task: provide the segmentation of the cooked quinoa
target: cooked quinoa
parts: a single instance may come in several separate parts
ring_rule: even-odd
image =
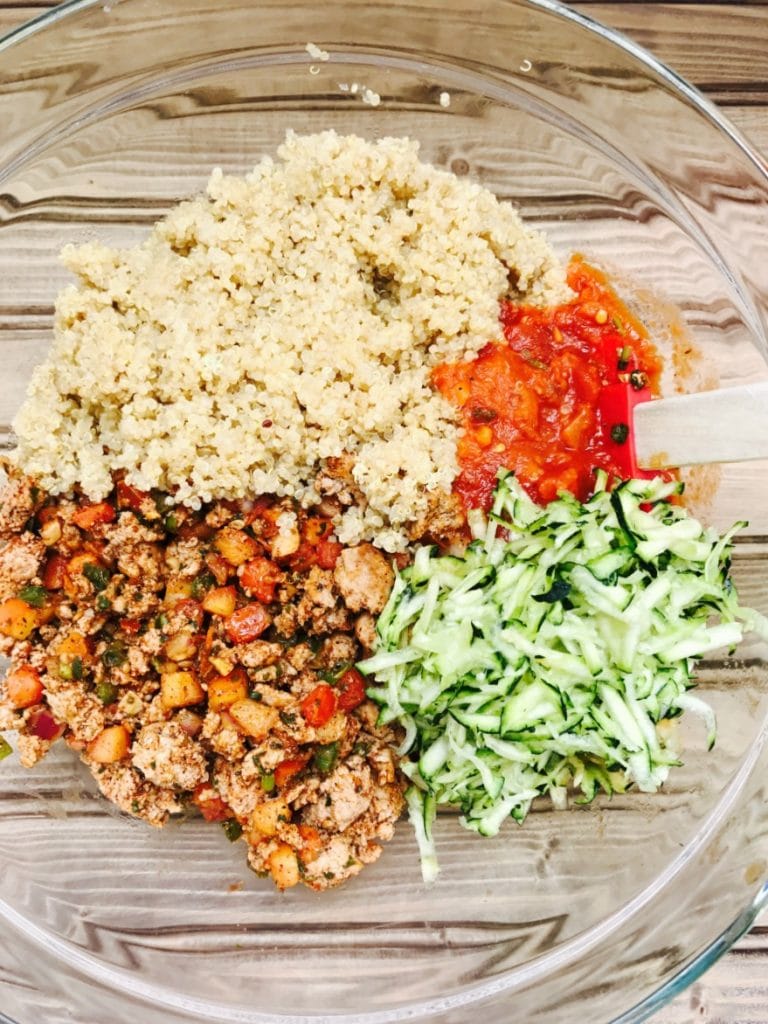
[[[499,301],[506,297],[541,305],[557,304],[567,293],[564,272],[542,235],[526,228],[515,210],[482,187],[419,161],[416,141],[386,137],[374,143],[330,131],[308,137],[289,134],[276,159],[266,158],[244,179],[214,171],[205,196],[180,204],[135,248],[117,251],[99,243],[65,247],[63,261],[80,279],[58,296],[53,349],[33,377],[26,401],[15,421],[18,464],[51,493],[69,492],[76,484],[94,501],[110,493],[113,472],[121,470],[135,487],[175,491],[176,500],[194,507],[211,500],[265,493],[296,497],[307,506],[318,499],[313,480],[328,459],[352,455],[354,483],[363,498],[336,523],[341,543],[371,539],[390,552],[405,548],[408,525],[426,514],[430,493],[449,491],[456,472],[456,414],[430,386],[430,369],[440,362],[471,356],[498,334]]]

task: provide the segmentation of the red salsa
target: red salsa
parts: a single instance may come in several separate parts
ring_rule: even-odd
[[[437,388],[462,410],[463,433],[458,444],[459,474],[453,486],[467,507],[488,508],[499,467],[512,469],[533,500],[545,505],[561,490],[568,490],[584,501],[591,494],[596,467],[621,478],[629,474],[628,405],[657,392],[662,363],[642,324],[626,308],[601,273],[576,256],[568,268],[568,282],[577,296],[570,302],[544,310],[505,302],[500,313],[504,339],[489,343],[473,361],[437,366],[432,377]]]

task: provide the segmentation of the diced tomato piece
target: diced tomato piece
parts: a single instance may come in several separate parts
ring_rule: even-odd
[[[15,708],[20,709],[27,708],[39,703],[43,695],[43,686],[39,674],[32,666],[22,665],[7,676],[5,682],[8,698]]]
[[[235,611],[226,621],[225,628],[227,635],[231,642],[237,644],[249,642],[256,639],[269,628],[272,619],[261,603],[252,602]]]
[[[250,525],[255,521],[264,517],[264,513],[275,503],[275,498],[268,496],[261,496],[252,502],[250,509],[245,514],[245,519],[246,525]]]
[[[543,500],[547,502],[554,500],[561,491],[575,492],[578,482],[578,471],[573,467],[569,467],[558,472],[541,479],[538,484],[539,492]]]
[[[48,559],[42,573],[42,583],[45,588],[49,590],[57,590],[62,588],[65,581],[67,569],[67,559],[61,555],[57,554],[53,554]]]
[[[248,680],[244,670],[239,666],[226,676],[217,676],[208,680],[208,708],[212,711],[217,711],[229,707],[238,701],[248,699]]]
[[[230,527],[223,527],[217,534],[213,543],[219,554],[234,566],[239,566],[258,554],[259,548],[253,537],[241,530]]]
[[[331,522],[327,519],[320,516],[309,516],[306,520],[302,531],[303,539],[311,544],[316,545],[332,532],[333,527]]]
[[[556,498],[558,489],[557,481],[551,478],[541,479],[538,483],[538,491],[541,501],[548,503]]]
[[[185,598],[176,602],[173,608],[175,613],[180,613],[192,624],[198,629],[202,626],[204,615],[204,611],[202,605],[197,601],[191,598]]]
[[[577,451],[586,446],[589,438],[594,434],[596,428],[594,412],[591,406],[584,404],[573,416],[563,428],[561,432],[562,438],[569,447]]]
[[[276,536],[279,532],[277,521],[284,510],[280,505],[276,506],[274,502],[261,510],[258,517],[261,522],[259,530],[259,536],[260,540],[270,540]]]
[[[50,522],[58,517],[59,513],[57,506],[53,505],[49,506],[45,506],[39,509],[36,514],[38,522],[41,526]]]
[[[191,801],[197,806],[205,820],[211,822],[219,822],[232,818],[234,815],[232,810],[209,783],[202,783],[195,790]]]
[[[200,674],[203,679],[207,679],[213,674],[219,672],[210,660],[210,656],[216,636],[216,627],[211,623],[206,632],[198,654],[198,665]]]
[[[252,596],[264,604],[272,603],[275,599],[275,590],[284,577],[283,573],[277,565],[266,557],[258,556],[245,563],[239,581],[242,587]]]
[[[332,541],[320,541],[316,547],[316,558],[317,564],[320,568],[328,570],[333,569],[344,547],[340,543]]]
[[[233,586],[211,588],[202,600],[202,606],[205,611],[218,616],[227,617],[231,615],[235,610],[237,599],[237,589]]]
[[[278,790],[284,787],[291,779],[305,768],[309,760],[309,755],[284,760],[277,765],[274,772],[275,784]]]
[[[209,540],[215,534],[216,530],[203,520],[192,520],[184,523],[179,527],[177,535],[180,539],[189,539],[194,538],[203,541]]]
[[[267,863],[272,878],[275,884],[281,891],[298,884],[301,878],[298,860],[296,852],[288,843],[278,843],[276,847],[267,857]]]
[[[106,564],[104,558],[105,552],[107,545],[103,540],[97,540],[92,538],[84,539],[83,546],[83,551],[93,556],[92,560],[94,560],[100,564]]]
[[[197,704],[204,700],[205,693],[195,673],[187,671],[179,670],[180,671],[164,672],[161,676],[161,704],[165,710],[171,710]]]
[[[337,704],[336,696],[333,690],[329,685],[321,683],[312,690],[302,701],[300,706],[302,714],[307,724],[313,727],[321,727],[327,723],[335,712]]]
[[[58,723],[49,711],[42,707],[31,712],[26,723],[27,729],[30,734],[40,739],[48,741],[54,741],[64,734],[66,728],[64,724]]]
[[[234,515],[239,516],[244,510],[244,504],[247,504],[247,499],[242,499],[220,498],[218,503]]]
[[[302,847],[300,855],[302,862],[306,863],[310,863],[318,857],[322,851],[323,847],[323,841],[319,830],[313,826],[300,823],[297,827],[302,840]]]
[[[124,725],[114,725],[105,729],[89,742],[86,749],[90,758],[98,764],[112,764],[124,759],[129,754],[131,739],[131,734]]]
[[[341,675],[338,681],[338,707],[345,711],[350,711],[362,704],[366,697],[364,676],[356,669],[351,667]]]
[[[298,549],[292,554],[286,557],[284,561],[294,570],[300,572],[307,572],[314,564],[324,569],[333,569],[344,546],[334,541],[321,541],[315,545],[306,541],[302,541]]]
[[[226,713],[234,722],[237,728],[251,738],[257,740],[261,740],[266,738],[279,720],[277,709],[258,700],[247,698],[236,701],[228,707]]]
[[[76,658],[83,660],[90,658],[91,653],[88,638],[79,632],[73,631],[58,643],[56,647],[56,653],[61,660],[66,662],[70,662]]]
[[[134,618],[121,618],[119,624],[121,629],[127,634],[134,635],[138,633],[141,627],[141,620]]]
[[[116,491],[118,507],[132,510],[136,512],[140,511],[143,504],[151,495],[147,492],[139,489],[122,480],[117,483]]]
[[[79,579],[83,574],[83,570],[86,565],[98,565],[96,558],[89,552],[81,551],[68,559],[62,582],[63,588],[68,596],[74,600],[78,595],[78,583]]]
[[[0,634],[9,636],[16,640],[25,640],[40,623],[41,619],[40,612],[19,598],[9,598],[0,605]]]
[[[76,526],[84,530],[91,530],[95,525],[104,524],[114,521],[116,514],[115,508],[107,502],[98,502],[100,503],[90,504],[81,508],[72,516],[72,520]]]
[[[206,554],[205,559],[206,565],[213,575],[218,585],[223,586],[227,581],[234,570],[233,566],[229,562],[216,552],[212,551]]]
[[[303,573],[308,571],[313,565],[317,564],[317,547],[302,540],[298,549],[293,553],[284,559],[285,564],[289,566],[294,571]]]
[[[164,603],[167,605],[174,605],[185,599],[191,598],[193,587],[193,581],[187,578],[171,576],[168,580],[166,584],[164,596]]]

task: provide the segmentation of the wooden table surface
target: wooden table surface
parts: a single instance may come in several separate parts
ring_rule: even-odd
[[[638,0],[611,2],[572,2],[570,6],[631,36],[699,88],[724,109],[727,116],[745,134],[768,162],[768,2],[725,3],[657,2]],[[768,914],[764,915],[750,933],[727,955],[672,1004],[652,1018],[652,1024],[768,1024]],[[47,0],[0,0],[0,35],[55,5]]]

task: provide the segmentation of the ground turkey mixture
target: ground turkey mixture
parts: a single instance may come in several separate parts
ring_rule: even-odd
[[[310,513],[285,496],[209,503],[194,511],[157,492],[142,492],[119,479],[105,502],[49,496],[27,477],[12,474],[0,497],[0,652],[12,662],[0,689],[0,730],[16,730],[21,763],[32,767],[60,737],[81,754],[104,794],[125,812],[157,825],[194,803],[207,820],[222,822],[230,839],[245,838],[250,866],[285,888],[302,881],[318,891],[336,885],[379,857],[381,841],[390,838],[403,806],[403,784],[396,765],[394,732],[377,726],[377,709],[366,697],[362,677],[354,665],[374,644],[374,618],[385,605],[394,577],[393,561],[368,542],[345,548],[334,536],[332,521],[354,497],[347,464],[340,459],[316,484],[320,501]],[[441,540],[463,523],[454,499],[448,498],[413,530]]]

